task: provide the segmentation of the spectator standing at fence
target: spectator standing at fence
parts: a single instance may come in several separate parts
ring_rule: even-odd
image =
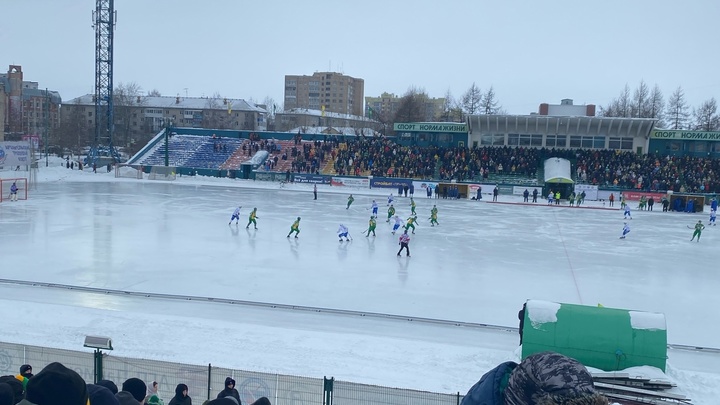
[[[411,198],[414,196],[414,190],[415,188],[413,183],[411,183],[409,187],[409,194]]]
[[[532,194],[533,195],[533,199],[532,201],[533,203],[537,203],[538,190],[535,188]]]
[[[317,200],[317,186],[318,185],[314,184],[313,189],[314,200]]]
[[[651,196],[650,196],[647,201],[648,207],[648,211],[652,211],[653,210],[654,202],[655,202],[653,197]]]
[[[404,196],[407,197],[408,195],[409,186],[406,184],[404,184],[403,187]]]
[[[188,394],[188,386],[184,384],[177,384],[175,391],[175,395],[170,401],[168,405],[192,405],[192,402],[191,398]]]
[[[438,199],[439,199],[440,190],[439,185],[440,184],[437,184],[434,189],[435,198]]]
[[[432,188],[429,184],[427,187],[426,185],[426,190],[427,198],[432,198]]]
[[[239,393],[235,387],[236,381],[230,377],[225,378],[225,388],[219,392],[216,398],[218,399],[227,397],[231,397],[237,400],[238,405],[242,405],[240,398]]]
[[[497,202],[499,191],[499,189],[497,185],[496,185],[493,191],[493,201],[496,202]]]
[[[614,193],[611,193],[608,199],[609,201],[609,207],[613,207],[614,205]]]
[[[528,201],[529,203],[529,192],[526,188],[523,193],[523,202],[527,203]]]

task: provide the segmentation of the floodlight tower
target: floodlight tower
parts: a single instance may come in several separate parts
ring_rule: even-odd
[[[115,27],[116,15],[114,8],[114,0],[96,0],[96,8],[93,14],[93,27],[95,31],[95,92],[94,96],[95,110],[95,133],[94,142],[87,160],[88,164],[96,163],[99,156],[104,155],[111,157],[115,162],[119,161],[119,155],[113,144],[114,118],[113,101],[113,32]]]

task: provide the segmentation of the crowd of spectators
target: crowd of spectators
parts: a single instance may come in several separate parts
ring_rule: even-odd
[[[291,172],[320,174],[326,162],[331,161],[334,173],[341,175],[388,177],[466,181],[492,181],[494,176],[515,176],[526,179],[536,179],[544,161],[552,157],[566,158],[571,161],[574,181],[606,187],[652,191],[672,190],[676,192],[707,193],[720,193],[720,160],[707,157],[688,157],[664,156],[656,154],[640,154],[630,151],[587,149],[562,149],[511,147],[506,146],[470,148],[466,147],[412,146],[401,145],[386,137],[345,137],[329,136],[322,139],[302,142],[302,138],[296,137],[293,147],[278,154],[272,155],[266,169],[273,170],[280,159],[291,160]],[[273,142],[260,140],[250,145],[253,150],[265,149],[271,152],[278,152],[280,147]]]
[[[57,362],[49,364],[37,374],[32,374],[32,367],[26,364],[20,367],[20,374],[0,377],[0,405],[158,405],[165,405],[165,401],[160,396],[158,392],[159,382],[153,381],[147,384],[141,379],[132,377],[124,381],[120,388],[111,380],[102,380],[94,384],[87,384],[78,373]],[[235,386],[235,380],[228,376],[225,381],[224,389],[218,393],[216,399],[203,401],[204,405],[243,405],[239,393]],[[192,405],[192,398],[189,394],[189,387],[181,382],[175,388],[175,395],[169,399],[168,405]],[[248,405],[272,405],[267,397],[261,397]]]

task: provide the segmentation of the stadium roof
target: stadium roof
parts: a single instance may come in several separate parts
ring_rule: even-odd
[[[658,119],[645,118],[597,117],[575,116],[518,115],[470,115],[466,117],[469,133],[508,133],[533,134],[582,135],[627,136],[637,137],[641,136],[648,138]]]

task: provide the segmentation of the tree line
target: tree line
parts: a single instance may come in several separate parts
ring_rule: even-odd
[[[650,88],[642,79],[638,86],[633,90],[626,84],[619,96],[613,99],[606,105],[599,108],[599,115],[605,117],[648,118],[653,118],[658,120],[656,127],[665,129],[711,131],[720,130],[720,119],[716,99],[713,97],[703,102],[699,106],[691,107],[687,101],[683,88],[678,86],[666,101],[660,88],[657,84]]]

